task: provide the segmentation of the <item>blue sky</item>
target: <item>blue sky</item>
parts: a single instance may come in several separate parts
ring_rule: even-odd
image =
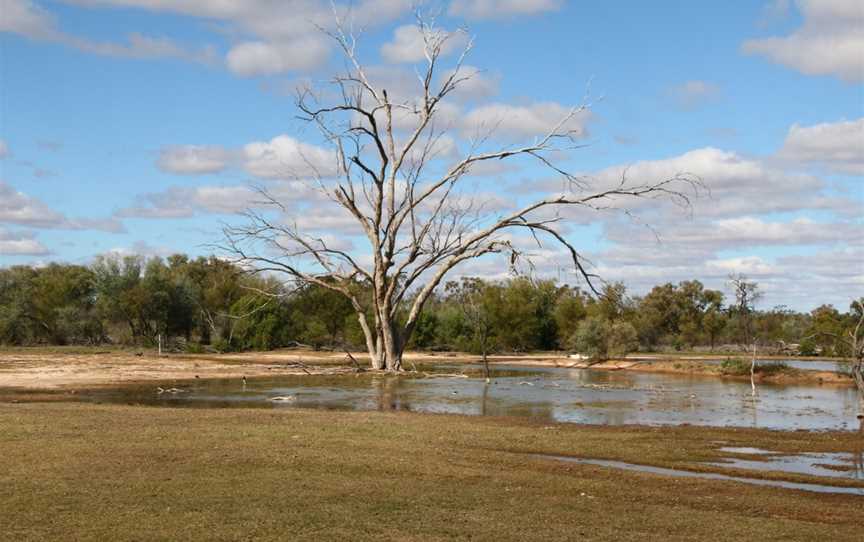
[[[501,122],[500,145],[531,141],[557,114],[581,103],[590,87],[591,113],[579,119],[584,149],[557,156],[561,163],[601,184],[627,168],[631,178],[648,180],[684,170],[699,175],[710,189],[687,215],[667,205],[639,206],[637,215],[658,233],[660,242],[639,223],[608,215],[574,217],[566,232],[608,280],[623,280],[638,294],[655,284],[695,278],[721,290],[729,273],[744,273],[764,286],[766,306],[782,304],[806,311],[826,301],[845,308],[853,297],[864,295],[864,86],[864,6],[845,0],[721,2],[564,2],[553,0],[459,0],[434,4],[442,30],[464,27],[476,43],[465,64],[482,69],[452,107],[453,158],[465,149],[466,122]],[[330,3],[305,0],[231,2],[224,0],[0,0],[0,266],[54,261],[87,263],[99,253],[205,254],[220,235],[220,224],[242,221],[237,213],[250,204],[248,185],[266,185],[292,201],[286,219],[300,219],[313,230],[344,239],[358,256],[363,254],[362,238],[325,220],[328,214],[254,150],[270,152],[289,162],[299,143],[313,153],[323,141],[298,119],[290,90],[303,82],[321,83],[344,64],[333,44],[310,24],[331,25]],[[396,0],[355,1],[353,18],[365,28],[358,54],[371,71],[398,93],[412,80],[416,54],[403,26],[412,24],[410,4]],[[555,190],[553,176],[533,165],[477,176],[468,191],[504,210]],[[545,246],[533,251],[540,274],[560,275],[567,262],[561,252]],[[462,273],[503,276],[505,266],[492,258],[465,268]]]

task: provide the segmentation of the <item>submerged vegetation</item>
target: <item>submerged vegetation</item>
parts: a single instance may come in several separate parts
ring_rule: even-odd
[[[246,274],[233,265],[215,257],[195,259],[176,254],[165,259],[136,256],[103,256],[89,266],[54,264],[43,267],[16,266],[0,270],[0,345],[154,345],[160,334],[172,348],[188,351],[264,350],[300,344],[319,349],[364,348],[364,337],[352,308],[344,296],[313,284],[293,289],[273,279]],[[546,280],[515,278],[503,281],[468,279],[452,282],[432,296],[419,320],[409,346],[413,349],[506,352],[570,349],[598,359],[620,356],[632,351],[736,349],[740,341],[740,314],[725,304],[723,292],[707,289],[697,280],[657,286],[644,296],[629,296],[623,283],[607,285],[602,296],[588,296],[581,288]],[[845,356],[849,346],[841,339],[857,320],[853,309],[844,314],[828,304],[808,313],[797,313],[780,307],[752,313],[752,328],[762,348],[791,353]],[[360,288],[358,296],[371,294]]]

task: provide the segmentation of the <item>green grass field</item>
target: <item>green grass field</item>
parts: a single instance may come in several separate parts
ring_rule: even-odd
[[[789,451],[854,451],[862,445],[860,434],[781,432],[706,428],[594,427],[538,424],[525,420],[392,413],[224,409],[180,409],[69,404],[6,404],[0,404],[0,537],[4,540],[415,540],[861,540],[864,499],[852,496],[816,494],[713,481],[671,478],[531,458],[519,452],[550,452],[680,467],[684,460],[713,458],[718,441]]]

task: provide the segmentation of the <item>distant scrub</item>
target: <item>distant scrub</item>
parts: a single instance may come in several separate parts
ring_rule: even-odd
[[[89,266],[53,264],[42,267],[15,266],[0,269],[0,345],[94,345],[105,344],[153,346],[161,335],[166,350],[200,352],[272,349],[299,344],[322,349],[365,348],[363,336],[355,312],[343,296],[321,286],[284,284],[271,277],[248,274],[223,259],[175,255],[165,258],[102,256]],[[658,286],[642,297],[629,296],[623,283],[608,284],[597,297],[578,287],[519,277],[501,281],[466,279],[447,283],[427,304],[408,346],[413,349],[518,352],[545,350],[571,350],[599,359],[626,355],[630,351],[706,349],[740,342],[738,314],[724,305],[723,293],[705,288],[698,280]],[[843,346],[829,337],[842,335],[853,318],[826,304],[806,315],[780,308],[753,313],[753,327],[760,344],[801,343],[804,351],[843,356]],[[731,360],[722,366],[726,374],[749,374],[748,363]],[[357,296],[362,300],[372,294],[363,283],[357,282]],[[765,365],[759,372],[783,370]]]

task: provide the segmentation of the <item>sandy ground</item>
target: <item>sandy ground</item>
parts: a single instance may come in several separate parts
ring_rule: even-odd
[[[247,378],[284,375],[352,373],[356,370],[345,353],[292,350],[216,355],[166,355],[159,357],[151,353],[137,355],[133,352],[94,351],[87,353],[20,349],[0,352],[0,388],[12,388],[24,390],[62,390],[136,382],[184,380],[199,378]],[[693,361],[650,359],[627,359],[591,365],[591,369],[673,373],[719,377],[716,366],[709,366]],[[587,363],[553,354],[490,356],[489,361],[494,364],[503,363],[523,365],[574,368],[588,368]],[[772,375],[760,380],[780,383],[853,384],[850,378],[830,372],[804,371],[793,374]],[[463,363],[478,362],[480,357],[457,353],[408,353],[405,367],[410,370],[414,363]],[[361,365],[368,368],[368,358],[361,354],[354,354]]]
[[[216,356],[210,355],[167,355],[160,357],[151,354],[137,355],[133,353],[112,352],[85,354],[55,353],[14,351],[10,352],[0,352],[0,387],[36,390],[74,389],[83,387],[142,381],[186,380],[197,378],[234,378],[305,374],[329,374],[354,371],[352,367],[344,364],[345,356],[314,353],[260,353]]]

